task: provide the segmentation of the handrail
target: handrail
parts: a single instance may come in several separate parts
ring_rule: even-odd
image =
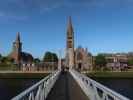
[[[34,85],[24,91],[17,96],[11,99],[12,100],[44,100],[47,96],[54,84],[58,78],[58,77],[60,73],[59,69],[58,71],[56,71],[47,76],[43,79]]]
[[[86,76],[85,75],[78,72],[74,70],[70,70],[70,72],[73,77],[77,82],[80,86],[84,92],[88,97],[90,100],[130,100],[130,99],[124,96],[123,96],[120,94],[116,92],[101,84],[97,82]]]

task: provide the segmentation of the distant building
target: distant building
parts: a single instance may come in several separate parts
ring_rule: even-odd
[[[105,57],[107,62],[107,66],[106,64],[107,67],[112,69],[115,70],[120,69],[118,70],[125,68],[129,67],[128,66],[128,58],[127,54],[123,53],[117,53],[115,54],[104,54]]]
[[[33,58],[31,54],[24,52],[22,52],[22,44],[20,40],[20,34],[18,31],[17,36],[15,42],[13,42],[13,48],[11,54],[8,56],[14,60],[14,63],[19,64],[31,64],[33,60]]]
[[[85,49],[81,47],[78,47],[75,51],[75,65],[76,69],[82,70],[86,70],[90,69],[91,71],[92,67],[92,56],[90,52],[89,54],[87,48]]]
[[[92,57],[91,53],[88,53],[87,49],[85,49],[81,47],[78,47],[75,51],[74,44],[74,33],[72,24],[71,17],[69,17],[68,25],[67,29],[67,33],[66,46],[66,50],[65,65],[67,67],[69,67],[69,69],[74,69],[83,70],[87,70],[92,68]]]

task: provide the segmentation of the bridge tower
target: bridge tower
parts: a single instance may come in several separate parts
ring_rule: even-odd
[[[74,33],[72,24],[71,17],[69,16],[67,29],[67,33],[66,46],[66,66],[70,69],[72,69],[74,66]]]

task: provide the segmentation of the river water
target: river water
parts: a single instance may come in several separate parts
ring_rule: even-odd
[[[0,79],[0,100],[9,100],[13,97],[20,93],[27,88],[39,81],[41,79]],[[129,97],[132,100],[133,100],[133,79],[119,78],[95,78],[95,80],[114,90],[125,96]]]
[[[95,78],[94,80],[98,81],[99,82],[113,90],[131,99],[132,100],[133,100],[133,78]]]
[[[13,97],[25,90],[27,88],[39,81],[41,79],[0,79],[0,100],[9,100]]]

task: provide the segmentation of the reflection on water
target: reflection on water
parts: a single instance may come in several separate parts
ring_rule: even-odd
[[[26,89],[40,80],[41,79],[0,79],[0,100],[9,100],[13,97],[20,93],[24,90]]]
[[[95,78],[95,80],[99,82],[112,89],[125,96],[131,99],[132,100],[133,100],[133,79],[129,78],[131,79],[123,78]]]

